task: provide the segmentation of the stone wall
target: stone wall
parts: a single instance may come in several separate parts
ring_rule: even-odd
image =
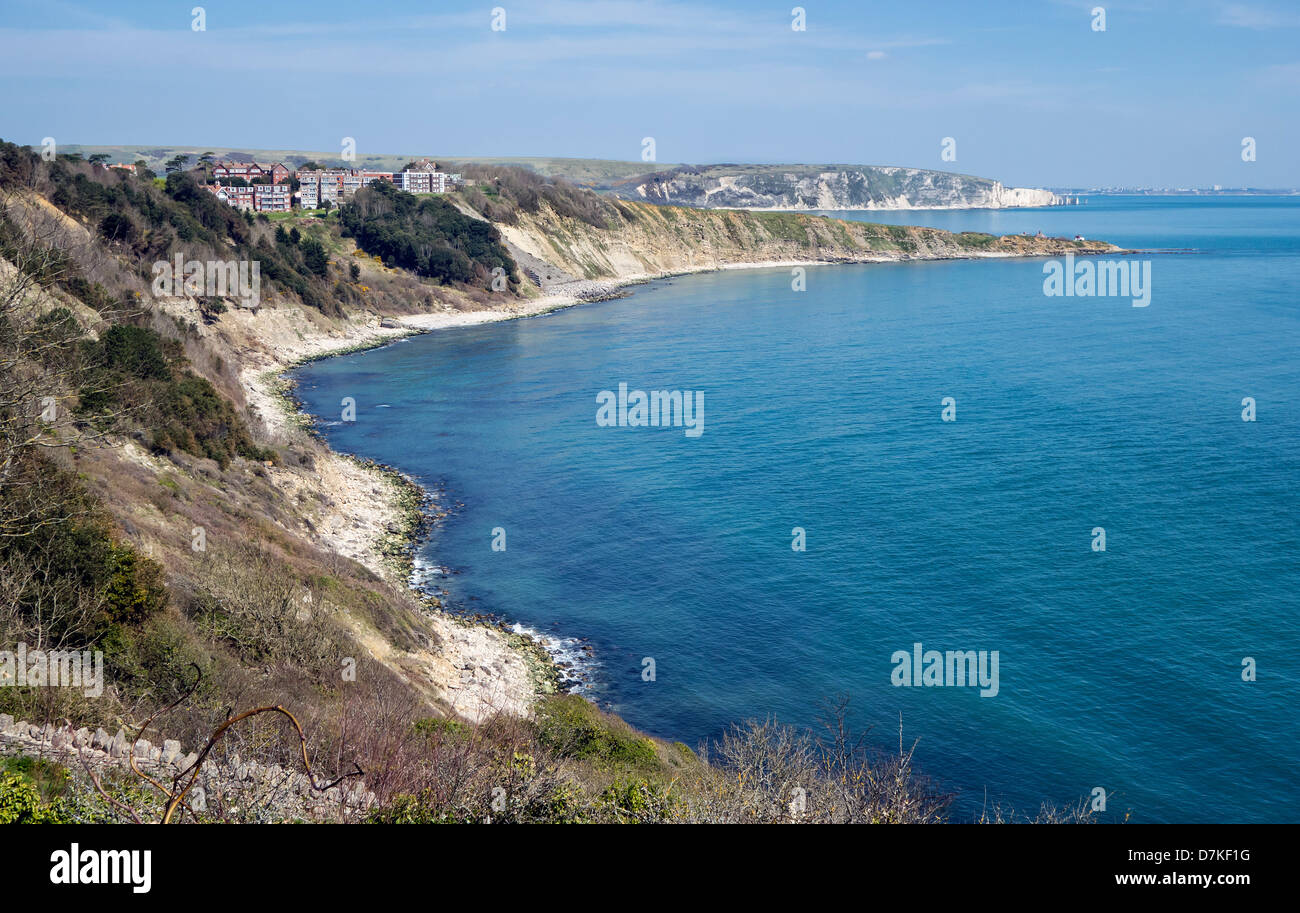
[[[236,753],[218,757],[211,752],[204,764],[195,787],[187,797],[187,804],[206,817],[251,822],[273,822],[291,820],[356,821],[375,806],[375,797],[360,778],[351,778],[328,790],[316,790],[305,771],[240,759]],[[165,739],[160,747],[142,739],[132,745],[123,729],[111,736],[105,730],[39,725],[13,719],[10,715],[0,713],[0,755],[25,755],[55,760],[76,773],[89,768],[97,773],[116,767],[129,772],[132,752],[140,769],[166,784],[198,761],[197,751],[186,753],[179,742]],[[158,808],[135,809],[145,821],[158,814]]]

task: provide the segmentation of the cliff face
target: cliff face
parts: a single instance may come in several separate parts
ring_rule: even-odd
[[[774,166],[720,165],[700,168],[684,167],[670,171],[644,175],[616,185],[609,191],[618,198],[693,207],[786,210],[842,210],[1034,207],[1056,205],[1061,199],[1047,190],[1004,187],[1000,182],[952,173],[899,167],[778,165]]]
[[[1117,251],[1115,246],[1102,242],[965,233],[956,234],[936,229],[847,221],[800,213],[696,209],[622,202],[611,227],[598,228],[578,220],[559,216],[546,206],[533,213],[520,212],[515,225],[497,225],[513,248],[526,252],[530,262],[543,261],[559,273],[587,280],[632,278],[761,262],[844,262],[1010,256],[1058,256],[1070,251],[1080,255]]]

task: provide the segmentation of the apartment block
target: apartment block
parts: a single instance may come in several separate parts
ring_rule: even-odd
[[[210,192],[219,199],[238,209],[265,212],[290,210],[292,201],[290,187],[286,184],[263,184],[231,187],[218,184],[207,185]]]
[[[286,183],[291,174],[290,169],[282,163],[259,164],[255,162],[243,163],[222,161],[214,163],[212,170],[213,179],[218,182],[227,181],[233,178],[240,178],[251,183],[257,179],[268,180],[273,184]]]

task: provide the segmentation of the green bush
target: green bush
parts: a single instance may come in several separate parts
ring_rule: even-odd
[[[122,371],[134,377],[144,379],[165,379],[169,377],[168,361],[163,351],[162,341],[156,332],[146,328],[128,325],[114,325],[106,331],[100,341],[105,365],[108,369]]]
[[[184,626],[183,621],[167,613],[161,613],[136,627],[116,629],[102,643],[109,677],[119,691],[131,696],[147,696],[153,703],[168,703],[180,697],[195,681],[197,667],[201,676],[201,682],[195,694],[197,700],[203,700],[214,688],[216,666],[211,655]]]
[[[45,802],[36,784],[25,776],[4,771],[0,776],[0,824],[53,824],[70,823],[71,819],[66,812],[61,801]]]
[[[642,780],[617,780],[603,791],[597,801],[597,807],[602,816],[619,823],[667,823],[674,819],[680,803],[674,799],[668,789]]]
[[[162,569],[157,563],[135,552],[129,545],[116,541],[102,510],[75,476],[42,457],[14,468],[40,481],[40,496],[29,502],[24,491],[9,489],[0,501],[0,512],[23,512],[40,535],[0,537],[0,561],[42,569],[40,575],[28,579],[11,594],[19,615],[41,626],[43,635],[52,642],[69,642],[81,648],[96,642],[116,626],[139,623],[157,613],[167,601]],[[80,604],[87,607],[85,611],[69,611]],[[52,605],[64,611],[50,612]]]
[[[106,620],[110,625],[137,624],[152,616],[166,604],[166,592],[162,567],[150,559],[140,555],[127,545],[111,545],[108,554],[108,580],[105,590]]]
[[[549,698],[539,711],[537,721],[539,741],[565,757],[639,769],[658,769],[661,765],[653,743],[647,738],[639,735],[623,722],[606,716],[597,708],[577,695],[557,695]]]

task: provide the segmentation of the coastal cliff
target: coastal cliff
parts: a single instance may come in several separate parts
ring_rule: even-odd
[[[881,210],[1034,207],[1058,205],[1063,199],[1047,190],[1005,187],[1001,182],[953,173],[900,167],[833,165],[713,165],[681,168],[642,175],[613,185],[608,192],[622,199],[691,207],[772,210]]]
[[[1110,243],[1017,235],[999,237],[977,232],[954,233],[936,229],[839,220],[809,214],[698,209],[630,202],[614,204],[618,212],[603,227],[563,214],[545,203],[498,226],[527,273],[546,289],[560,277],[594,280],[637,280],[660,275],[740,266],[1001,257],[1021,257],[1100,254],[1119,250]]]

